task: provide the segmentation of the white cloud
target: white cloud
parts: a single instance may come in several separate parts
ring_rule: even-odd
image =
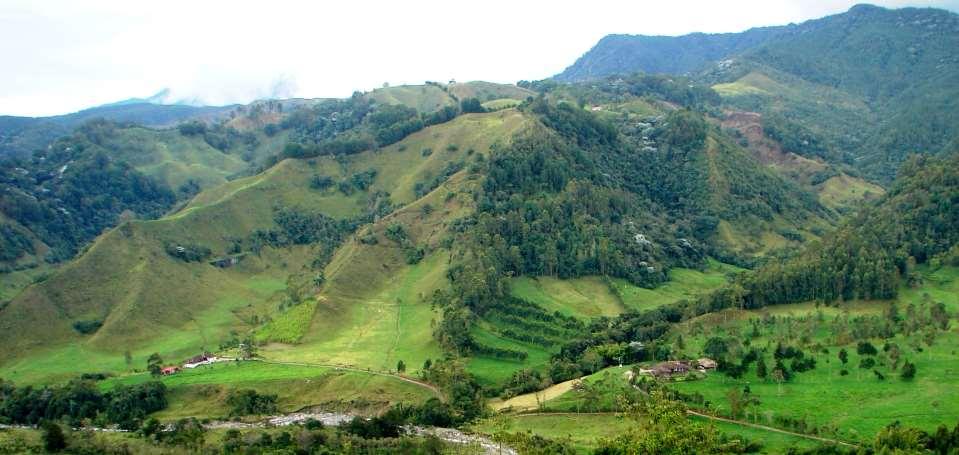
[[[590,2],[533,2],[493,0],[484,2],[436,1],[400,2],[394,1],[306,2],[275,0],[270,2],[190,1],[139,2],[119,0],[72,1],[67,0],[6,0],[0,7],[0,53],[5,63],[0,75],[0,114],[45,115],[68,112],[129,97],[148,95],[169,86],[172,99],[199,99],[212,104],[243,102],[266,96],[340,97],[388,83],[396,84],[448,79],[508,82],[548,77],[562,70],[607,33],[657,34],[676,35],[695,31],[732,32],[755,26],[783,24],[845,11],[856,1],[753,0],[730,2],[675,0],[668,2],[595,0]],[[905,2],[896,0],[878,2],[886,6],[927,5],[959,9],[959,0]]]

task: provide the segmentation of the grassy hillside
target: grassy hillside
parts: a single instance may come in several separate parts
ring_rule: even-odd
[[[203,349],[215,349],[232,336],[231,331],[242,334],[273,318],[261,334],[302,330],[303,323],[284,322],[285,315],[276,308],[312,274],[310,264],[325,246],[321,243],[279,248],[266,246],[257,254],[247,252],[237,266],[221,269],[202,262],[183,262],[164,251],[167,244],[199,244],[211,250],[211,259],[227,254],[236,241],[255,231],[275,229],[274,207],[294,207],[302,211],[318,211],[339,220],[365,213],[378,191],[390,191],[392,204],[401,206],[414,201],[416,183],[445,180],[444,170],[449,162],[470,160],[487,153],[492,142],[506,139],[525,123],[522,115],[513,110],[469,115],[419,132],[388,148],[361,153],[339,161],[327,156],[308,160],[286,160],[259,175],[238,179],[201,193],[183,209],[160,220],[128,222],[98,238],[86,253],[42,283],[30,287],[0,312],[5,341],[16,348],[3,352],[3,377],[30,381],[84,371],[141,368],[145,357],[156,350],[171,359],[184,358]],[[430,345],[429,306],[417,305],[430,290],[430,284],[414,284],[421,280],[434,283],[443,277],[439,252],[429,257],[420,266],[406,267],[401,251],[388,239],[370,247],[353,238],[335,256],[327,269],[328,281],[317,305],[313,335],[303,337],[303,348],[290,355],[312,359],[338,352],[337,339],[355,343],[367,331],[362,322],[350,327],[344,321],[359,318],[382,323],[369,308],[395,311],[398,317],[420,318],[423,330],[403,331]],[[442,185],[427,198],[374,225],[380,232],[395,219],[404,222],[412,239],[435,250],[444,223],[456,217],[462,197],[449,199]],[[396,335],[396,319],[391,324],[392,333],[343,352],[336,361],[386,369],[403,355],[410,365],[419,365],[428,357],[440,357],[434,346],[421,353],[417,347],[382,355],[383,344]],[[377,171],[370,188],[347,195],[334,188],[313,189],[310,182],[317,174],[338,180],[372,169]],[[78,321],[96,321],[103,325],[92,335],[81,335],[71,326]],[[276,339],[295,340],[300,334],[279,333]],[[422,207],[428,203],[435,210],[424,218]],[[124,363],[125,350],[133,356],[132,366]],[[367,277],[364,286],[356,286],[359,274]],[[285,348],[277,347],[276,355],[284,358]],[[374,355],[367,359],[350,355]],[[424,155],[425,147],[436,151]]]
[[[510,281],[510,294],[516,297],[537,304],[549,311],[558,311],[564,314],[585,319],[600,316],[615,316],[627,311],[640,311],[674,303],[680,300],[691,299],[726,284],[730,275],[742,270],[710,259],[704,271],[692,269],[677,268],[669,270],[670,280],[662,285],[652,289],[641,288],[619,278],[586,277],[562,280],[551,277],[517,277]]]
[[[946,267],[933,271],[923,271],[925,285],[912,289],[904,289],[894,303],[904,312],[907,307],[925,308],[926,302],[943,302],[951,315],[951,328],[934,336],[930,345],[921,340],[922,333],[907,335],[900,333],[885,339],[866,337],[880,349],[875,369],[886,377],[879,381],[871,369],[859,368],[860,361],[867,357],[857,353],[855,340],[849,337],[849,320],[872,316],[886,321],[890,302],[859,301],[847,302],[835,307],[818,307],[812,304],[785,305],[750,311],[729,311],[721,315],[712,315],[686,323],[676,329],[673,336],[682,335],[687,345],[685,353],[697,356],[707,338],[745,337],[741,349],[756,348],[765,353],[767,364],[772,365],[771,352],[776,342],[802,347],[818,363],[814,370],[796,374],[794,378],[780,385],[770,379],[757,378],[755,366],[749,368],[741,379],[731,379],[722,374],[709,375],[706,380],[675,383],[675,388],[686,393],[701,393],[710,404],[710,408],[729,412],[728,390],[748,384],[761,403],[756,410],[759,420],[776,425],[776,418],[786,417],[804,421],[844,440],[867,440],[888,423],[899,420],[931,431],[940,424],[950,425],[959,418],[959,401],[943,391],[951,387],[954,370],[950,361],[959,342],[955,328],[959,306],[959,268]],[[917,365],[915,380],[900,380],[901,365],[895,370],[883,349],[883,343],[897,344],[903,358]],[[849,354],[848,365],[844,367],[837,354],[843,347]],[[752,325],[759,325],[758,336],[753,332]],[[849,374],[840,374],[845,369]]]
[[[420,386],[389,377],[313,366],[270,364],[259,362],[226,362],[185,371],[179,374],[161,378],[162,382],[169,388],[169,406],[154,417],[165,421],[186,417],[209,418],[228,418],[230,409],[225,402],[228,391],[236,389],[252,389],[262,393],[278,394],[278,412],[294,412],[310,406],[317,406],[329,411],[339,410],[344,412],[377,413],[396,403],[420,403],[432,396],[432,392]],[[135,384],[154,379],[144,373],[113,378],[101,383],[100,388],[109,390],[119,385]]]
[[[425,85],[408,85],[389,87],[374,90],[366,96],[378,103],[403,105],[415,109],[419,112],[429,113],[447,106],[452,106],[456,103],[441,86],[430,84]]]

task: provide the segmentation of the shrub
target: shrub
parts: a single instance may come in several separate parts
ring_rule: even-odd
[[[229,393],[226,402],[231,408],[231,415],[236,416],[256,414],[257,415],[274,413],[278,410],[276,404],[277,398],[277,394],[260,394],[254,390],[250,389],[244,389],[242,390],[234,390]]]
[[[43,443],[46,451],[55,453],[61,451],[67,447],[66,439],[60,426],[54,422],[48,421],[44,421],[41,425]]]
[[[78,333],[86,335],[96,332],[102,325],[102,321],[94,320],[83,320],[74,322],[73,327]]]

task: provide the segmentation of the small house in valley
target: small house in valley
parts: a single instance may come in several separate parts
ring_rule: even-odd
[[[716,361],[708,358],[701,358],[696,361],[697,368],[703,371],[710,370],[714,370],[717,368],[718,364]]]
[[[655,365],[648,371],[652,376],[659,378],[667,378],[678,375],[684,375],[692,369],[690,362],[686,361],[666,361]]]

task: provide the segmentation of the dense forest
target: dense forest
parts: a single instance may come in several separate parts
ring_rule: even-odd
[[[52,250],[45,258],[52,263],[71,258],[83,245],[104,230],[117,224],[121,216],[150,218],[161,215],[175,202],[176,196],[173,191],[138,172],[127,163],[113,159],[99,146],[117,125],[107,122],[92,122],[81,127],[75,134],[57,141],[49,150],[35,153],[30,159],[9,160],[0,170],[0,213],[25,228]],[[23,255],[35,254],[35,246],[23,230],[4,224],[3,233],[3,261],[11,261]]]
[[[816,300],[827,302],[855,299],[888,299],[894,297],[901,284],[916,284],[915,266],[932,263],[956,265],[959,261],[959,168],[959,154],[942,158],[915,155],[900,168],[898,178],[884,197],[871,207],[867,207],[822,241],[812,244],[797,258],[781,263],[771,263],[744,279],[741,284],[744,291],[741,304],[746,307],[759,307],[771,304]]]
[[[727,34],[693,34],[675,37],[608,35],[562,73],[553,78],[562,82],[589,82],[636,73],[660,73],[687,77],[705,84],[733,84],[723,102],[729,106],[776,116],[768,128],[789,151],[854,166],[872,178],[889,184],[908,153],[948,153],[959,135],[956,100],[959,83],[956,57],[958,16],[952,12],[928,8],[887,9],[870,5],[856,5],[847,12],[797,24],[760,28]]]

